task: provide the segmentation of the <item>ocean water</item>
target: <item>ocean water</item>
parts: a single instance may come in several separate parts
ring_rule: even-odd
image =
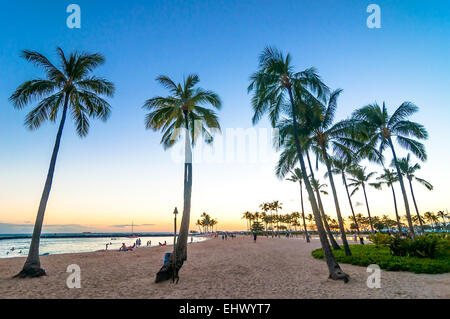
[[[40,243],[40,254],[60,254],[69,253],[92,252],[106,249],[106,244],[110,244],[107,250],[119,250],[123,242],[128,246],[132,246],[135,242],[137,238],[119,237],[105,237],[103,238],[41,238]],[[31,238],[20,239],[14,238],[16,239],[6,239],[0,240],[0,258],[26,257],[28,253]],[[173,236],[141,236],[141,247],[147,247],[147,241],[151,241],[151,247],[159,246],[159,242],[164,243],[165,240],[169,246],[173,244]],[[207,237],[193,236],[193,242],[197,242],[205,240]],[[190,235],[187,242],[191,242],[191,237]]]

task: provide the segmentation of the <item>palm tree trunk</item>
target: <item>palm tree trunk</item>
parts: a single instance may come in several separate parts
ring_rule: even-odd
[[[391,138],[389,137],[388,141],[393,155],[393,158],[397,172],[400,184],[405,206],[407,220],[409,225],[410,232],[413,239],[415,238],[415,234],[414,227],[412,221],[410,212],[409,205],[405,188],[401,171],[399,167],[398,162],[393,143]]]
[[[329,239],[334,250],[339,250],[340,248],[333,235],[329,226],[323,206],[321,198],[320,191],[316,188],[316,193],[320,212],[322,217],[323,223],[328,235]],[[308,152],[306,152],[306,154],[312,178],[315,179],[313,170]]]
[[[423,224],[422,219],[419,213],[415,198],[413,190],[411,178],[408,178],[410,189],[413,201],[420,225],[423,234],[425,233]]]
[[[188,113],[184,111],[186,128],[185,135],[185,159],[184,182],[184,206],[182,219],[176,247],[174,250],[175,254],[171,256],[170,260],[160,269],[156,276],[156,283],[167,280],[171,278],[178,281],[178,272],[182,267],[185,260],[187,260],[187,244],[189,231],[191,198],[192,186],[192,154],[190,137],[189,132]]]
[[[399,234],[402,235],[402,230],[400,221],[400,217],[398,213],[398,211],[396,199],[395,191],[393,187],[393,185],[391,185],[391,187],[393,195],[395,211],[396,216],[397,224],[399,230]]]
[[[294,139],[301,170],[306,189],[310,200],[319,236],[324,255],[329,271],[329,277],[335,280],[342,279],[347,283],[350,277],[342,271],[338,263],[337,263],[329,245],[323,225],[318,207],[315,198],[313,190],[308,177],[298,136],[296,114],[292,92],[290,86],[288,90],[290,98],[292,114],[293,127]]]
[[[300,187],[301,205],[302,211],[303,227],[304,225],[305,234],[307,242],[308,243],[310,243],[310,239],[309,238],[307,229],[306,224],[305,216],[304,211],[303,194],[302,189],[302,185],[301,178],[299,181]]]
[[[47,274],[40,266],[39,251],[40,237],[42,229],[46,207],[51,189],[54,172],[62,135],[66,117],[69,99],[69,97],[66,93],[62,116],[57,134],[55,143],[51,159],[46,181],[42,195],[35,223],[28,256],[21,272],[14,277],[21,277],[19,278],[32,277],[39,277]]]
[[[347,241],[344,225],[341,213],[338,199],[333,176],[331,171],[331,167],[328,155],[324,146],[322,144],[322,153],[324,157],[326,166],[327,168],[329,179],[332,190],[336,211],[337,216],[340,230],[343,244],[345,253],[347,256],[351,256],[351,252]]]
[[[361,235],[360,230],[356,217],[353,206],[347,183],[346,179],[345,174],[343,171],[342,174],[343,183],[345,187],[351,210],[353,218],[357,231],[358,236],[361,244],[364,245],[363,237]]]
[[[278,237],[279,239],[280,225],[280,219],[278,213],[278,209],[276,209],[276,213],[277,225],[277,231]]]
[[[271,233],[273,239],[274,236],[274,218],[273,211],[271,208],[271,226],[272,230]]]
[[[371,232],[374,233],[374,230],[371,216],[370,211],[370,210],[367,197],[364,183],[363,182],[362,186],[365,199],[367,209],[369,220],[370,225],[371,229]]]

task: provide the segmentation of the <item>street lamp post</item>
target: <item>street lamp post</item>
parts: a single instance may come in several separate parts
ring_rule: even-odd
[[[177,238],[176,240],[177,232],[177,217],[178,211],[176,207],[173,213],[174,215],[174,231],[173,250],[173,276],[172,280],[174,281],[175,280],[176,268],[176,244]]]

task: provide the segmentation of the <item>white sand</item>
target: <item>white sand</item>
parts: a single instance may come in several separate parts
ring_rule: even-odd
[[[329,280],[325,261],[313,259],[311,251],[320,246],[318,239],[309,244],[302,239],[273,239],[259,238],[256,244],[249,236],[224,241],[219,238],[199,243],[189,244],[188,253],[188,260],[180,272],[180,281],[178,285],[167,282],[158,284],[154,283],[155,274],[161,266],[164,253],[172,250],[172,247],[141,248],[131,252],[102,252],[45,256],[41,257],[42,266],[47,270],[48,276],[34,279],[11,279],[20,270],[24,262],[24,258],[5,259],[0,260],[0,298],[248,298],[450,298],[450,274],[429,275],[400,272],[381,272],[381,289],[369,289],[366,284],[368,274],[365,267],[340,264],[344,271],[350,275],[350,283]],[[67,289],[66,280],[69,275],[66,271],[69,264],[78,264],[81,268],[81,289]]]

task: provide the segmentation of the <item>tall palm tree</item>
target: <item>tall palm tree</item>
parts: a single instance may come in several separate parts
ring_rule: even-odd
[[[253,216],[257,223],[258,221],[259,223],[259,220],[261,216],[259,212],[255,212],[253,215]]]
[[[298,212],[294,212],[290,214],[291,218],[291,224],[293,228],[294,226],[294,232],[297,233],[297,227],[300,227],[301,225],[299,222],[300,215]],[[310,242],[308,237],[307,234],[306,225],[306,221],[304,221],[305,233],[306,239],[307,237],[307,242]]]
[[[361,236],[360,229],[359,225],[356,218],[350,194],[348,187],[346,175],[348,172],[348,170],[352,168],[352,162],[348,157],[344,158],[333,157],[331,160],[332,166],[331,173],[336,175],[340,174],[342,178],[343,185],[345,186],[346,192],[351,210],[353,218],[353,222],[355,225],[359,239],[361,244],[364,245],[363,237]],[[330,174],[327,171],[326,175]]]
[[[424,233],[424,229],[421,217],[420,216],[415,197],[412,185],[412,181],[415,180],[426,187],[429,191],[433,190],[432,184],[425,180],[415,176],[416,171],[422,167],[417,163],[413,165],[411,163],[410,154],[408,153],[407,157],[398,159],[398,165],[400,169],[401,173],[405,175],[409,183],[411,193],[416,212],[422,231]],[[395,166],[394,161],[391,165]]]
[[[395,212],[396,216],[397,224],[400,236],[402,233],[402,229],[400,220],[400,216],[398,212],[396,197],[395,191],[393,186],[397,181],[398,183],[398,177],[396,173],[395,172],[388,169],[384,168],[383,173],[378,178],[377,176],[378,183],[374,183],[370,184],[372,185],[376,188],[377,188],[381,189],[382,185],[385,185],[391,188],[393,196]]]
[[[253,123],[255,124],[261,119],[264,114],[268,113],[272,127],[276,127],[278,121],[283,115],[288,117],[292,121],[294,140],[305,186],[309,196],[321,243],[331,279],[343,279],[346,283],[349,277],[341,269],[335,259],[328,242],[323,227],[320,214],[311,184],[310,183],[303,158],[303,152],[299,140],[298,121],[301,114],[306,114],[307,110],[303,104],[299,103],[302,97],[305,99],[315,99],[314,94],[323,99],[328,89],[323,83],[313,68],[296,73],[291,63],[291,57],[289,54],[285,56],[276,49],[267,47],[260,56],[258,70],[251,77],[251,83],[248,88],[248,92],[253,92],[252,103],[254,112]],[[308,128],[307,122],[305,127]]]
[[[351,183],[347,186],[354,188],[351,194],[352,197],[361,187],[364,194],[366,205],[367,210],[369,218],[369,221],[372,233],[374,233],[374,228],[367,197],[366,188],[366,184],[368,184],[370,179],[377,173],[371,172],[366,174],[366,167],[355,166],[349,170],[349,174],[354,177],[348,179]]]
[[[31,103],[37,103],[36,107],[29,112],[25,119],[25,126],[32,130],[37,129],[46,121],[56,122],[60,115],[59,128],[57,133],[46,181],[39,206],[27,260],[22,270],[16,277],[37,277],[45,275],[45,270],[40,267],[39,250],[40,237],[47,203],[50,194],[57,157],[68,111],[75,123],[77,134],[81,137],[87,136],[90,125],[89,118],[97,118],[103,121],[107,120],[111,111],[111,105],[100,96],[113,97],[115,88],[114,84],[102,78],[90,74],[93,70],[104,63],[105,59],[100,53],[93,54],[73,52],[67,58],[61,48],[57,48],[60,67],[56,66],[46,57],[40,53],[26,50],[21,53],[23,58],[44,70],[46,78],[27,81],[20,85],[11,96],[10,100],[16,109],[21,109]]]
[[[265,202],[259,205],[259,206],[262,211],[263,211],[266,215],[268,211],[271,210],[271,207],[269,203]],[[271,221],[273,220],[271,219],[270,219]],[[271,216],[272,218],[272,215]]]
[[[331,93],[327,99],[327,104],[323,107],[315,126],[312,132],[311,137],[313,144],[316,146],[321,158],[326,166],[329,180],[332,191],[333,197],[344,249],[347,256],[351,256],[351,252],[347,240],[343,221],[336,189],[332,172],[332,166],[330,157],[328,153],[328,148],[331,146],[337,152],[350,156],[351,151],[345,144],[350,144],[355,147],[356,140],[355,143],[350,137],[351,133],[349,121],[342,121],[337,123],[333,123],[337,106],[337,100],[342,91],[340,88]]]
[[[307,216],[305,217],[309,224],[312,224],[313,219],[314,221],[314,216],[311,214],[307,214],[309,215],[305,215]]]
[[[434,232],[436,222],[438,222],[438,219],[436,215],[432,212],[427,212],[424,214],[424,218],[431,224],[432,230]]]
[[[279,129],[279,144],[277,148],[281,148],[282,150],[276,169],[276,174],[279,178],[283,178],[295,165],[298,160],[297,153],[293,139],[292,127],[289,123],[289,121],[281,121],[277,128]],[[313,187],[313,189],[317,198],[317,202],[323,225],[330,241],[331,246],[336,250],[339,250],[340,248],[333,235],[325,217],[325,213],[321,198],[321,192]],[[309,150],[312,146],[311,144],[312,140],[308,136],[302,135],[299,139],[303,152],[307,159],[310,174],[313,180],[315,179],[314,173],[309,154]],[[317,112],[313,108],[310,113]]]
[[[443,212],[445,211],[438,211],[437,213],[437,217],[441,218],[442,219],[444,228],[446,231],[447,233],[447,228],[446,221],[447,215]]]
[[[209,232],[211,231],[210,226],[211,228],[211,216],[205,212],[203,212],[200,217],[201,217],[202,221],[205,226],[207,230],[207,232]]]
[[[202,222],[200,219],[198,219],[195,224],[197,226],[198,226],[200,233],[202,233],[202,225],[203,227]]]
[[[206,107],[211,106],[216,109],[221,109],[221,101],[218,95],[214,92],[197,87],[200,80],[197,74],[191,74],[180,83],[176,84],[173,80],[166,76],[160,75],[156,80],[165,88],[169,90],[170,95],[165,97],[159,96],[151,98],[145,102],[144,107],[150,111],[146,116],[145,122],[146,128],[163,132],[161,143],[165,149],[174,145],[179,138],[181,128],[185,133],[185,154],[184,177],[184,207],[178,241],[176,245],[175,254],[161,269],[157,275],[156,282],[167,280],[177,274],[187,257],[187,242],[189,230],[192,183],[192,152],[191,148],[201,136],[207,143],[213,143],[213,131],[220,131],[217,113],[213,110]]]
[[[396,222],[391,219],[388,215],[384,214],[384,216],[383,214],[380,220],[380,223],[384,225],[383,226],[387,228],[388,232],[392,231],[391,230],[391,225],[395,224]],[[398,224],[397,226],[399,226]]]
[[[271,203],[270,204],[272,209],[275,210],[276,214],[277,228],[278,232],[279,231],[279,227],[280,219],[278,214],[278,210],[281,209],[282,209],[282,203],[281,203],[277,200],[276,200]]]
[[[321,184],[319,180],[314,178],[314,175],[310,159],[308,154],[307,153],[308,164],[309,162],[310,170],[311,174],[310,179],[311,184],[317,195],[317,198],[319,209],[322,215],[322,221],[329,238],[331,244],[334,250],[338,250],[341,248],[340,247],[334,237],[330,226],[324,210],[322,199],[322,195],[328,195],[328,191],[326,191],[322,189],[328,186],[325,184]]]
[[[310,238],[309,238],[307,229],[306,224],[305,216],[303,199],[302,182],[302,174],[300,169],[299,168],[295,168],[292,172],[291,176],[286,180],[288,180],[294,182],[298,182],[300,187],[300,194],[301,202],[302,216],[304,229],[305,231],[306,239],[308,243],[310,242]]]
[[[360,132],[366,137],[369,145],[375,147],[378,145],[378,150],[381,155],[388,146],[391,150],[396,170],[398,175],[404,201],[405,209],[411,236],[415,237],[414,227],[413,226],[406,192],[392,137],[396,137],[396,141],[400,146],[409,150],[421,160],[425,161],[427,157],[424,145],[415,139],[427,139],[428,134],[424,126],[418,123],[408,120],[408,117],[417,112],[419,108],[410,102],[403,102],[390,117],[384,102],[382,108],[376,103],[365,106],[353,112],[352,116],[355,121],[356,126],[360,128]]]
[[[241,219],[245,219],[247,223],[247,230],[250,231],[251,227],[251,225],[249,224],[251,217],[251,213],[249,211],[245,211],[247,212],[244,212],[241,218]]]
[[[218,224],[218,220],[216,219],[211,219],[210,222],[211,227],[212,231],[213,233],[214,231],[214,227]],[[217,232],[217,227],[216,230]]]
[[[327,186],[326,184],[322,184],[322,186],[319,185],[321,185],[318,180],[319,179],[315,179],[314,171],[311,162],[309,152],[306,155],[310,171],[310,173],[311,183],[316,193],[319,209],[322,215],[322,219],[324,226],[329,238],[331,244],[334,250],[339,250],[340,248],[331,231],[325,212],[322,201],[322,196],[321,194],[327,195],[329,194],[325,191],[319,190],[322,188]]]
[[[260,217],[262,222],[263,222],[265,227],[264,228],[265,231],[267,231],[267,224],[269,220],[268,217],[267,213],[264,211],[260,213]]]

